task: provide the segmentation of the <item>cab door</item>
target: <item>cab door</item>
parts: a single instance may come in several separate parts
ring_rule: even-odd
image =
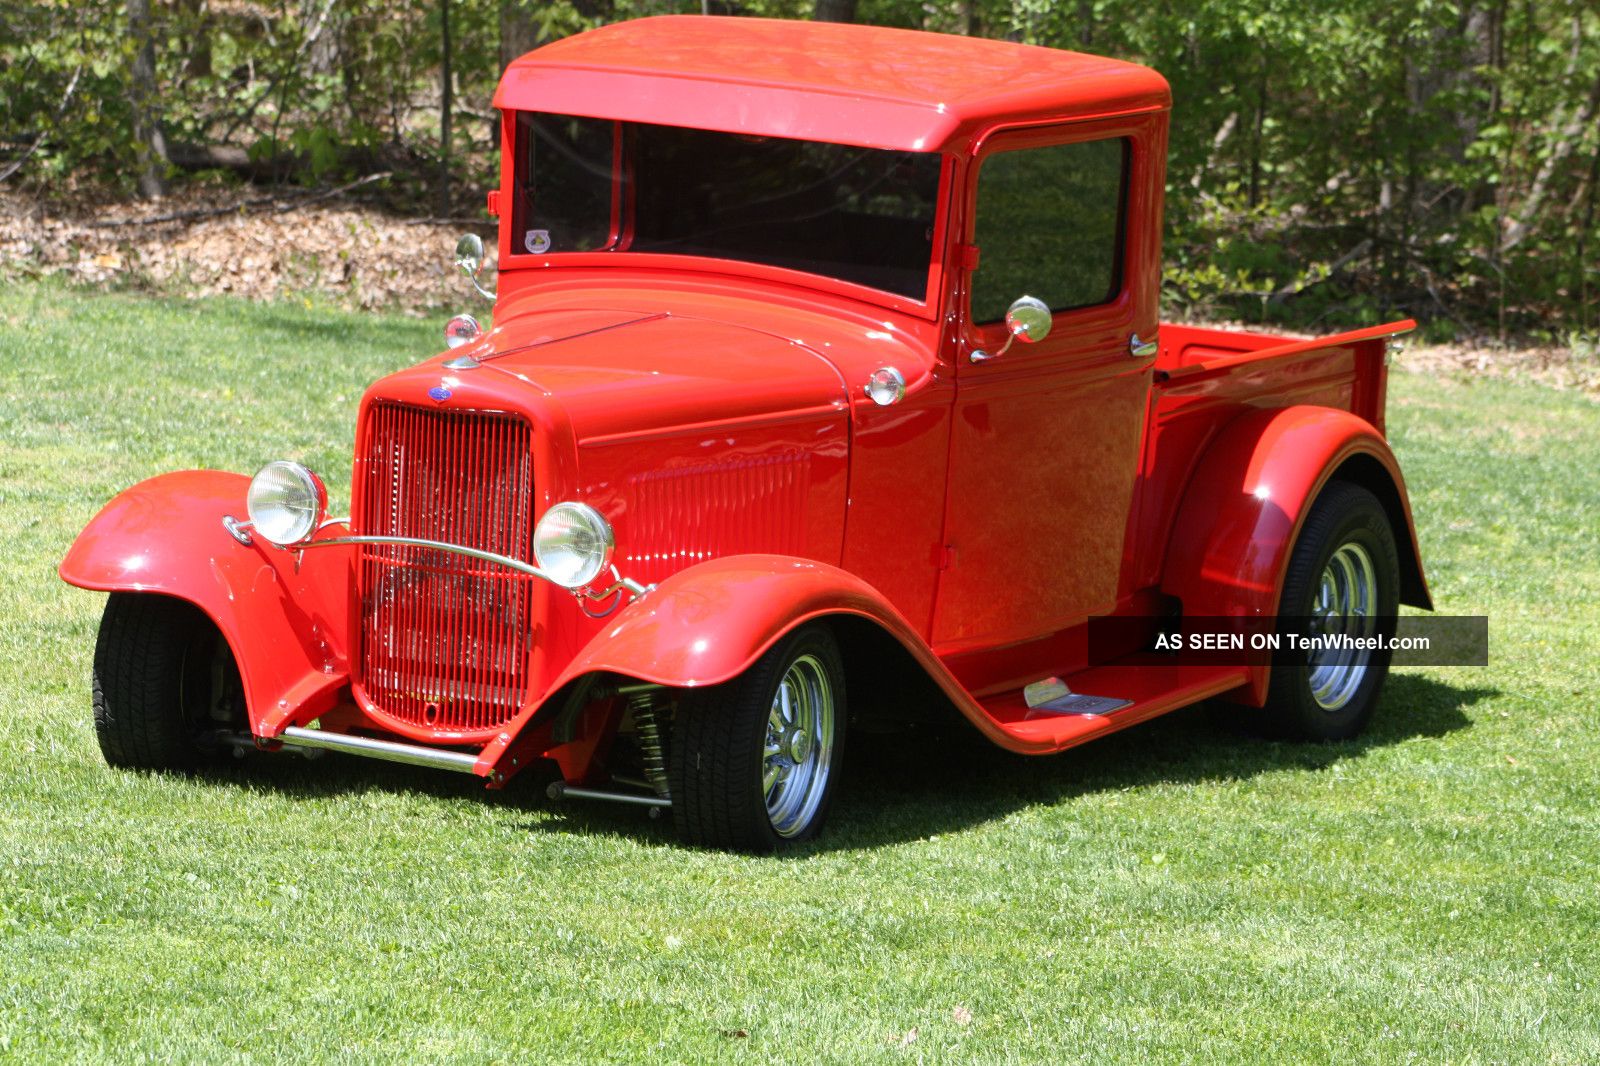
[[[934,643],[946,655],[1024,641],[1056,632],[1116,606],[1139,463],[1154,356],[1159,276],[1159,236],[1165,141],[1160,113],[1141,117],[999,133],[986,139],[974,153],[965,212],[969,269],[955,303],[961,320],[945,526],[946,553],[935,608]],[[1042,340],[1007,344],[1006,309],[1020,296],[1034,296],[1050,307],[1050,330]]]

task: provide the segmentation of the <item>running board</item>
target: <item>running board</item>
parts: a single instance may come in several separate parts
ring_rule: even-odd
[[[1034,690],[1031,702],[1024,688],[980,698],[982,708],[999,728],[1020,743],[1017,750],[1040,752],[1059,751],[1242,686],[1250,679],[1247,667],[1176,664],[1168,657],[1145,653],[1048,681],[1054,684]]]
[[[1033,718],[1049,715],[1069,715],[1102,716],[1124,709],[1132,704],[1133,700],[1076,693],[1059,677],[1051,677],[1024,687],[1023,698],[1030,710],[1026,717]]]
[[[382,740],[316,729],[288,727],[279,735],[261,740],[278,742],[286,747],[320,749],[405,764],[477,774],[478,755],[474,754]]]

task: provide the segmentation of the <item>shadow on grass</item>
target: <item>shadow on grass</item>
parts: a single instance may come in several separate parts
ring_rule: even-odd
[[[1246,779],[1262,773],[1292,770],[1317,773],[1369,751],[1421,737],[1440,737],[1471,725],[1464,709],[1499,693],[1490,687],[1459,687],[1416,675],[1396,674],[1388,679],[1381,703],[1365,733],[1352,740],[1334,743],[1297,743],[1263,739],[1230,728],[1204,705],[1187,708],[1052,757],[1019,756],[951,730],[943,737],[864,737],[848,751],[852,757],[822,849],[872,846],[950,832],[999,818],[1029,806],[1059,804],[1081,796],[1157,786]]]
[[[268,304],[253,313],[252,328],[270,332],[277,338],[294,344],[336,346],[346,346],[352,343],[368,344],[409,354],[408,362],[392,368],[420,361],[434,353],[415,349],[421,331],[418,319],[395,320],[383,315],[365,315],[355,318],[347,315],[303,314]]]
[[[794,858],[826,851],[868,848],[952,832],[1000,818],[1025,807],[1064,803],[1081,796],[1173,784],[1245,779],[1261,773],[1289,770],[1315,773],[1378,748],[1416,738],[1443,736],[1470,725],[1465,708],[1499,693],[1493,688],[1459,687],[1416,675],[1398,674],[1389,678],[1381,704],[1367,732],[1353,740],[1330,744],[1286,743],[1244,736],[1217,723],[1204,707],[1188,708],[1050,758],[1013,755],[986,742],[962,719],[906,733],[853,735],[846,753],[845,769],[823,839],[793,851]],[[554,774],[533,767],[500,791],[486,791],[477,778],[343,756],[330,756],[310,764],[296,756],[250,757],[246,767],[210,770],[204,776],[221,784],[247,783],[295,798],[314,799],[371,791],[406,792],[448,801],[487,803],[539,814],[528,823],[529,830],[626,837],[663,846],[676,846],[669,818],[650,819],[643,808],[589,801],[549,802],[543,790]]]

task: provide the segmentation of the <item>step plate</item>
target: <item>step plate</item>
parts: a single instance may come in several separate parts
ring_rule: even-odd
[[[1103,716],[1132,705],[1132,700],[1073,693],[1069,693],[1031,707],[1025,718],[1032,719],[1048,716]]]

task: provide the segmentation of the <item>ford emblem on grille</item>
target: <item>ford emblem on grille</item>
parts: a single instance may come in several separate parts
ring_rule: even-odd
[[[441,403],[449,399],[452,395],[452,390],[442,384],[428,389],[427,395],[434,400]]]

